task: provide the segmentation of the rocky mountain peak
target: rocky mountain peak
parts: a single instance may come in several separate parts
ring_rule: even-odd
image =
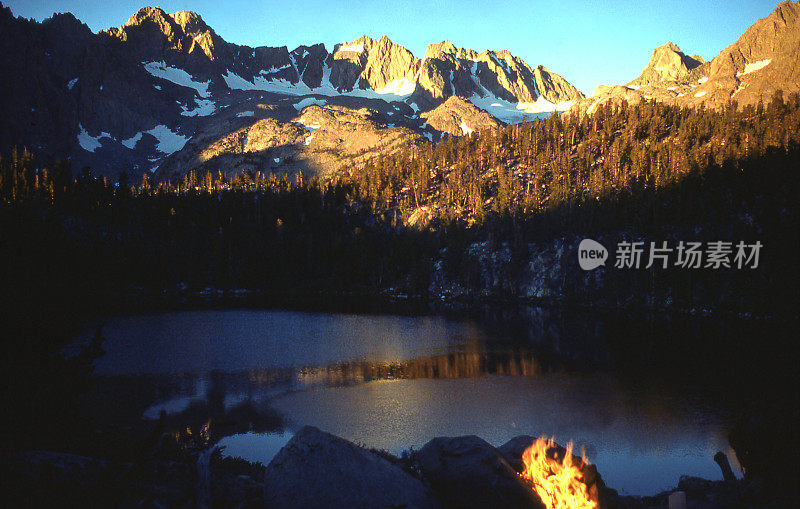
[[[55,30],[68,30],[72,28],[77,27],[88,29],[86,25],[79,20],[71,13],[56,13],[51,17],[45,20],[41,23],[45,26],[48,26]]]
[[[687,77],[692,70],[700,66],[703,62],[702,58],[687,56],[677,45],[670,41],[654,49],[649,63],[643,70],[641,75],[630,84],[640,86],[663,82],[674,82],[679,81]]]
[[[448,40],[446,40],[439,43],[430,44],[427,48],[423,60],[435,58],[439,58],[445,55],[457,53],[457,49],[453,43]]]
[[[176,52],[201,55],[209,61],[215,60],[219,47],[226,45],[196,12],[188,11],[179,11],[172,15],[168,14],[159,7],[144,7],[135,12],[123,26],[109,29],[106,34],[127,43],[129,47],[137,47],[136,52],[149,59],[155,60],[164,59],[164,50],[172,50]]]
[[[128,19],[122,28],[132,27],[147,24],[154,24],[161,28],[162,33],[168,33],[174,29],[175,22],[172,17],[159,7],[142,7]]]
[[[207,31],[211,28],[205,23],[200,15],[192,11],[178,11],[172,15],[173,20],[181,27],[184,33],[189,34]]]
[[[476,107],[470,102],[460,97],[452,96],[435,108],[420,115],[433,128],[442,133],[447,133],[454,136],[467,135],[480,130],[499,127],[499,123],[492,115]]]
[[[334,46],[333,54],[346,53],[350,53],[361,54],[369,50],[376,41],[367,35],[362,35],[362,36],[350,42],[345,41],[344,43],[338,44]]]
[[[767,101],[779,89],[785,94],[800,90],[800,68],[797,64],[800,51],[800,2],[783,1],[768,16],[757,21],[747,29],[737,41],[724,50],[712,61],[708,80],[689,98],[690,105],[702,102],[712,106],[720,106],[730,99],[734,99],[740,104],[754,104],[761,100]]]
[[[402,46],[393,43],[385,34],[378,42],[374,41],[369,51],[367,59],[361,78],[372,88],[376,90],[383,89],[393,83],[397,84],[414,82],[419,71],[420,63],[409,50]]]

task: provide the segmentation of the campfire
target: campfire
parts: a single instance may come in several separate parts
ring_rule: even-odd
[[[597,489],[589,486],[594,484],[594,469],[590,467],[583,451],[580,459],[572,455],[573,444],[570,442],[565,449],[557,445],[553,439],[539,438],[525,450],[522,457],[523,463],[521,477],[530,483],[539,497],[548,509],[592,509],[598,507]]]

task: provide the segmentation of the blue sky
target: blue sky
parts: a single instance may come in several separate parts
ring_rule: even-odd
[[[618,0],[562,2],[530,0],[503,0],[487,2],[428,0],[395,0],[390,2],[363,0],[246,1],[242,0],[161,0],[160,5],[165,11],[194,10],[227,41],[252,46],[287,46],[291,49],[301,44],[323,42],[330,51],[334,44],[366,34],[377,38],[384,34],[422,58],[427,44],[449,39],[457,46],[475,49],[507,49],[533,66],[540,64],[561,75],[589,95],[598,84],[625,83],[638,76],[655,48],[670,39],[689,54],[697,54],[709,60],[734,41],[757,19],[767,16],[777,4],[777,0],[708,0],[695,2],[672,0]],[[125,0],[4,0],[16,15],[42,20],[57,12],[72,12],[94,31],[123,24],[145,2]]]

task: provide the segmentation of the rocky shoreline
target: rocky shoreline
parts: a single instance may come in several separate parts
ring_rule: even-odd
[[[547,507],[530,483],[519,474],[523,469],[522,454],[536,438],[520,435],[497,449],[477,436],[434,438],[418,451],[405,452],[401,457],[363,447],[310,426],[302,427],[266,467],[220,456],[215,447],[201,451],[182,461],[146,458],[131,462],[115,462],[50,451],[29,451],[2,454],[0,469],[6,485],[3,499],[17,507],[60,505],[72,501],[91,506],[142,507],[233,507],[423,508]],[[668,507],[670,494],[681,491],[688,508],[736,507],[789,507],[776,500],[766,502],[753,480],[712,481],[682,476],[676,489],[648,497],[622,496],[605,485],[596,467],[573,455],[571,461],[590,501],[600,508],[649,508]],[[568,450],[554,444],[546,449],[546,461],[565,462]]]

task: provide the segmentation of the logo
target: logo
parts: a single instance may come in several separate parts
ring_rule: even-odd
[[[584,270],[592,270],[603,264],[604,266],[608,256],[608,252],[603,245],[591,239],[585,239],[580,242],[578,249],[578,259],[580,267]]]

